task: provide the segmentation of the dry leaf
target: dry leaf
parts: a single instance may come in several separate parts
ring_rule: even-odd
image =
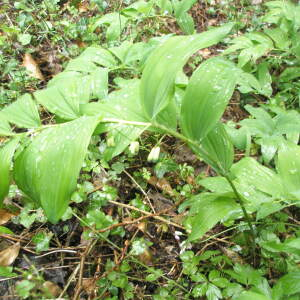
[[[154,208],[158,212],[166,210],[170,211],[169,212],[169,214],[173,214],[175,213],[174,208],[174,203],[170,200],[166,198],[162,195],[159,193],[148,193],[149,198],[152,200]]]
[[[87,279],[83,279],[82,283],[82,287],[87,294],[89,295],[94,294],[97,289],[96,279],[94,278],[85,278]]]
[[[164,192],[170,195],[170,196],[174,196],[174,192],[169,182],[164,178],[158,179],[157,177],[153,176],[148,180],[148,183],[158,188]]]
[[[153,256],[150,250],[151,249],[146,249],[143,253],[138,256],[140,261],[147,265],[148,265],[152,264],[153,258]]]
[[[15,260],[18,256],[20,249],[20,243],[17,243],[13,245],[0,252],[0,266],[9,266],[14,263]]]
[[[225,256],[229,257],[234,263],[239,264],[245,264],[245,262],[239,254],[235,252],[230,249],[220,246],[221,249]]]
[[[207,59],[211,56],[211,52],[210,50],[206,48],[206,49],[199,50],[198,52],[203,58]]]
[[[29,74],[31,76],[38,79],[43,80],[44,80],[44,77],[41,72],[38,65],[35,61],[31,55],[32,54],[26,53],[23,58],[23,61],[22,66],[25,67]]]
[[[62,290],[58,285],[50,281],[46,281],[43,283],[43,287],[46,288],[51,295],[56,298],[57,297],[61,294]]]
[[[8,211],[4,209],[0,209],[0,225],[2,225],[8,222],[11,218],[15,216],[15,214],[13,214]]]
[[[78,5],[78,9],[80,13],[85,12],[87,12],[89,9],[89,1],[85,0],[81,1]]]

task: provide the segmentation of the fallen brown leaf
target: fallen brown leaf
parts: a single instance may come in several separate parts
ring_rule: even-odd
[[[20,249],[20,243],[17,243],[7,248],[0,252],[0,266],[9,266],[14,263],[15,260],[18,256]]]
[[[164,192],[170,195],[170,196],[174,196],[174,192],[169,182],[164,178],[162,178],[160,179],[154,176],[152,176],[148,181],[148,183],[158,188]]]
[[[61,294],[62,290],[58,285],[50,281],[46,281],[43,283],[43,287],[46,288],[51,295],[56,298],[57,297]]]
[[[146,249],[143,253],[138,256],[140,261],[145,264],[148,265],[152,264],[153,258],[153,256],[150,250],[151,249]]]
[[[15,214],[10,213],[10,212],[4,209],[0,209],[0,225],[2,225],[8,222],[8,220],[9,222],[11,218],[15,216]]]
[[[80,13],[85,12],[87,12],[89,9],[89,1],[85,0],[84,1],[80,1],[78,5],[78,9]]]
[[[85,278],[87,279],[83,279],[82,284],[82,286],[85,292],[90,295],[95,293],[95,292],[97,289],[96,279],[94,278]]]
[[[22,66],[25,67],[28,72],[29,75],[35,78],[42,80],[44,80],[44,77],[41,72],[38,65],[31,55],[32,54],[26,53],[23,58],[23,61]]]

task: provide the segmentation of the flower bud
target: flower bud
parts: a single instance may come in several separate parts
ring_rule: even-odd
[[[132,155],[136,155],[138,153],[139,149],[139,142],[135,141],[131,142],[129,147],[129,151]]]
[[[160,147],[153,147],[148,156],[147,161],[150,162],[154,163],[158,161],[159,156],[160,152]]]

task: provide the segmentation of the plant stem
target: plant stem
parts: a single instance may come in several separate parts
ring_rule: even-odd
[[[236,196],[236,200],[238,204],[239,204],[241,208],[245,219],[249,227],[251,235],[251,241],[250,245],[254,261],[255,263],[255,251],[256,247],[255,240],[255,233],[251,219],[245,207],[243,200],[241,196],[237,190],[233,182],[229,177],[230,176],[226,175],[224,176],[230,185],[233,191]]]

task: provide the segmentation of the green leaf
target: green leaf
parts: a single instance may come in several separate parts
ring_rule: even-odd
[[[0,114],[10,123],[16,124],[18,127],[25,128],[31,128],[40,127],[41,123],[37,107],[30,94],[25,94],[17,100],[3,109]]]
[[[262,165],[253,158],[248,157],[244,158],[237,163],[232,166],[231,170],[231,174],[237,178],[237,182],[243,183],[243,186],[249,186],[249,191],[245,190],[239,192],[247,198],[250,191],[250,187],[254,187],[259,191],[276,198],[283,195],[283,188],[281,180],[277,174],[272,170]]]
[[[268,63],[264,62],[266,63],[263,63],[259,64],[258,69],[258,79],[261,86],[261,93],[266,96],[269,97],[271,96],[273,91],[272,88],[271,83],[272,85],[272,79],[268,69]]]
[[[78,101],[80,104],[84,103],[88,103],[89,99],[97,98],[101,99],[107,96],[108,90],[108,69],[99,67],[87,74],[82,73],[73,71],[65,71],[55,76],[48,84],[48,88],[53,87],[58,87],[63,93],[65,90],[65,97],[78,97]],[[72,94],[68,96],[68,89],[74,87],[74,85],[79,87],[76,90],[70,91]]]
[[[283,293],[283,295],[292,295],[300,292],[300,272],[298,271],[294,272],[292,272],[285,275],[279,279],[274,287],[275,290],[279,288],[280,286],[280,289]]]
[[[199,147],[192,146],[190,145],[194,152],[197,154],[218,173],[222,175],[226,175],[231,167],[233,162],[234,153],[232,144],[222,123],[217,123],[217,125],[214,129],[210,131],[202,141]]]
[[[14,153],[18,145],[20,139],[21,138],[17,137],[8,142],[3,146],[0,149],[0,206],[1,208],[4,199],[7,195],[9,190],[10,178],[10,169]]]
[[[266,29],[265,32],[274,42],[276,47],[280,49],[281,50],[287,50],[290,45],[291,42],[289,38],[287,33],[285,31],[278,27],[279,28]]]
[[[80,110],[80,104],[87,103],[90,99],[100,97],[98,98],[103,98],[107,95],[108,81],[108,69],[98,68],[93,73],[84,76],[80,75],[75,76],[73,75],[69,77],[67,72],[63,72],[55,82],[52,81],[49,87],[43,90],[35,92],[34,95],[38,102],[48,109],[51,112],[66,120],[70,120],[78,118],[81,115]]]
[[[202,48],[208,47],[221,41],[231,30],[234,25],[230,23],[218,28],[216,28],[200,34],[189,36],[179,36],[171,37],[160,46],[154,50],[148,60],[142,75],[141,86],[141,103],[144,111],[149,119],[154,119],[160,111],[164,109],[169,103],[173,93],[175,79],[177,74],[181,69],[193,53]]]
[[[8,122],[5,118],[5,116],[0,111],[0,136],[10,136],[14,135]]]
[[[17,276],[17,274],[13,272],[13,267],[10,267],[0,266],[0,275],[1,277],[5,277],[7,278]]]
[[[112,118],[117,120],[141,122],[146,122],[147,120],[143,114],[142,111],[139,100],[139,80],[133,80],[128,82],[126,86],[119,90],[111,93],[109,95],[103,102],[95,102],[84,105],[81,105],[81,113],[92,116],[95,115],[101,115],[107,118]],[[145,126],[137,126],[127,125],[120,123],[105,123],[107,124],[102,124],[97,128],[103,132],[109,132],[109,136],[113,138],[115,146],[107,147],[103,153],[104,159],[108,161],[125,150],[128,145],[133,141],[136,140],[145,129]]]
[[[199,142],[206,136],[208,132],[212,130],[222,115],[233,93],[237,80],[234,69],[235,69],[235,65],[227,60],[220,58],[211,58],[202,63],[198,69],[193,74],[188,85],[182,104],[181,111],[181,127],[184,135],[191,139]]]
[[[50,128],[46,129],[33,139],[32,143],[16,158],[14,169],[14,178],[19,188],[28,196],[43,207],[44,211],[50,222],[55,223],[59,220],[66,210],[72,194],[76,189],[77,180],[91,136],[99,120],[94,117],[82,117],[74,121],[54,126]]]
[[[173,0],[173,4],[175,16],[177,22],[183,32],[187,34],[193,34],[195,30],[194,29],[194,22],[192,17],[187,13],[191,8],[197,1],[198,0],[183,0],[179,1],[177,0]]]
[[[192,227],[192,231],[188,239],[191,241],[201,238],[206,232],[212,228],[219,222],[223,219],[226,219],[232,211],[238,209],[236,202],[234,200],[227,197],[220,197],[212,198],[208,199],[204,197],[201,200],[201,195],[199,195],[200,201],[195,202],[197,209],[197,215],[190,217],[189,216]]]
[[[93,24],[91,28],[93,32],[97,27],[104,25],[107,25],[108,27],[106,34],[106,37],[108,41],[113,41],[117,40],[120,36],[127,23],[127,18],[120,14],[121,13],[114,12],[112,13],[106,14],[99,19]]]
[[[36,251],[38,252],[45,251],[49,249],[49,244],[51,239],[53,235],[52,233],[39,232],[32,238],[32,242],[36,245]]]
[[[8,234],[12,234],[12,235],[15,233],[8,228],[3,226],[0,226],[0,233]]]
[[[226,178],[218,176],[213,176],[215,177],[207,177],[203,179],[198,182],[199,184],[212,192],[218,193],[231,192],[232,192],[232,189]]]
[[[104,151],[103,154],[103,158],[107,161],[111,160],[114,157],[122,153],[131,142],[136,140],[144,131],[145,127],[138,126],[134,126],[118,124],[111,124],[110,126],[105,129],[109,132],[107,137],[113,137],[114,143],[115,145],[111,147],[107,147]]]
[[[283,143],[278,153],[278,158],[277,167],[279,175],[283,183],[283,185],[287,193],[293,196],[300,200],[300,184],[299,186],[300,180],[300,147],[287,141],[284,145]]]
[[[98,68],[99,65],[104,67],[109,68],[113,67],[117,65],[117,63],[115,59],[111,53],[107,50],[99,46],[91,46],[86,49],[76,58],[71,60],[68,64],[64,72],[63,73],[67,71],[74,71],[86,73],[87,72],[94,72],[96,68]]]
[[[300,67],[288,67],[280,74],[279,79],[280,82],[289,82],[296,79],[300,77]]]
[[[239,296],[234,299],[239,300],[269,300],[273,300],[268,297],[258,293],[250,291],[243,291]]]

